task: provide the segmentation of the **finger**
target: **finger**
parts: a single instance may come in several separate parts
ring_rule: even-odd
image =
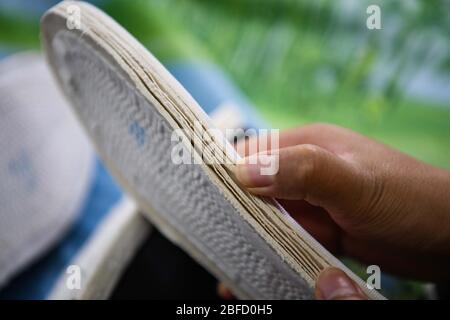
[[[267,174],[263,171],[264,165],[260,160],[262,155],[258,154],[244,159],[235,169],[234,173],[238,181],[251,192],[258,195],[290,200],[305,200],[311,204],[322,207],[328,211],[335,209],[346,211],[350,205],[361,201],[366,178],[360,172],[355,165],[318,146],[310,145],[297,145],[272,152],[271,157],[277,157],[278,163],[278,171],[273,174]]]
[[[282,131],[277,134],[269,135],[271,134],[262,134],[255,136],[248,137],[239,141],[235,146],[238,153],[242,156],[248,156],[256,153],[263,152],[270,150],[282,148],[302,143],[297,137],[298,136],[297,131],[302,131],[302,128],[295,129],[291,129]]]
[[[235,147],[238,152],[241,156],[248,156],[260,152],[264,152],[268,150],[283,148],[300,144],[311,144],[316,145],[333,152],[338,150],[335,149],[341,145],[335,142],[342,137],[346,137],[351,134],[353,139],[360,136],[344,128],[329,124],[316,123],[314,124],[306,125],[301,127],[284,130],[279,133],[278,141],[274,144],[272,138],[268,135],[263,134],[261,135],[249,137],[238,142]]]
[[[320,274],[317,280],[315,293],[316,299],[321,300],[367,300],[367,296],[363,293],[359,286],[342,271],[336,268],[327,268]]]

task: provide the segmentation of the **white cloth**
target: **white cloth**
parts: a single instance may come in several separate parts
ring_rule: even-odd
[[[57,240],[76,217],[86,193],[94,163],[94,156],[89,143],[61,93],[58,89],[43,58],[36,54],[21,54],[4,60],[0,64],[0,254],[0,287],[6,284],[9,279],[40,255]]]

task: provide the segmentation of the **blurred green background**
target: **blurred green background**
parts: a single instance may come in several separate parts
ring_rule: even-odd
[[[335,123],[355,130],[384,142],[432,164],[450,169],[450,1],[444,0],[314,0],[214,0],[99,0],[93,1],[116,19],[154,53],[164,63],[180,60],[208,60],[221,66],[250,99],[271,127],[284,128],[317,121]],[[0,52],[11,52],[39,47],[38,28],[39,13],[58,1],[18,1],[0,0]],[[369,30],[366,26],[366,7],[371,4],[378,4],[381,8],[382,30]],[[396,297],[421,297],[423,293],[415,283],[405,282],[402,289],[392,295]]]
[[[407,1],[321,0],[218,0],[212,1],[202,0],[100,0],[95,2],[115,18],[150,49],[163,62],[179,59],[207,59],[220,65],[249,97],[268,122],[275,127],[284,128],[315,121],[331,122],[351,128],[380,140],[435,165],[450,168],[450,0]],[[38,48],[38,20],[19,10],[3,10],[0,14],[0,44],[17,49]],[[381,8],[382,30],[368,30],[366,26],[366,9],[369,4],[378,4]],[[42,0],[42,6],[55,2]],[[31,1],[18,1],[30,5]]]

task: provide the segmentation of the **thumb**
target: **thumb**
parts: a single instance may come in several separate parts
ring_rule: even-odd
[[[321,300],[366,300],[367,298],[357,284],[347,276],[344,272],[339,269],[335,268],[327,268],[320,274],[317,280],[315,293],[316,299]]]
[[[278,171],[268,174],[261,170],[264,167],[260,160],[265,154],[255,154],[243,160],[235,169],[235,175],[238,181],[251,192],[255,194],[282,199],[295,200],[305,200],[312,204],[326,208],[341,209],[346,212],[351,205],[360,202],[362,198],[362,192],[367,189],[367,180],[356,165],[320,147],[313,145],[298,145],[271,151],[270,157],[278,162]]]

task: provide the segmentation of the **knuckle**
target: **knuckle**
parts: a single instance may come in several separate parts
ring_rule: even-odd
[[[307,198],[309,193],[313,191],[316,187],[316,181],[320,174],[320,170],[322,170],[325,151],[316,145],[304,144],[287,149],[280,153],[280,170],[275,178],[276,189],[282,190],[283,194],[289,198],[303,199]]]
[[[323,150],[319,147],[315,145],[306,144],[300,146],[298,150],[299,154],[298,169],[300,178],[305,185],[311,182],[315,175],[320,169],[322,165],[323,154]]]

